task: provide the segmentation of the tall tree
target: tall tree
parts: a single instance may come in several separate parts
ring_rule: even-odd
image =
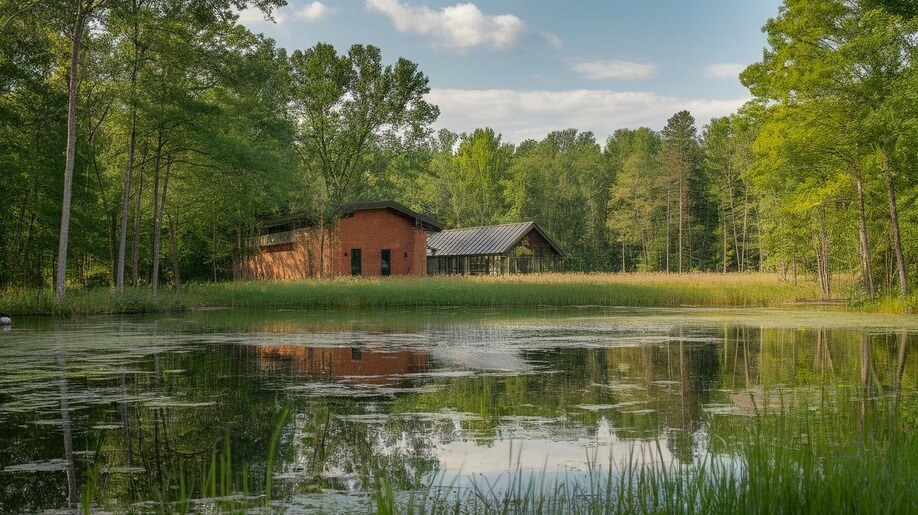
[[[423,98],[429,91],[428,80],[415,64],[401,57],[394,65],[383,66],[380,50],[375,46],[353,45],[346,54],[339,55],[331,44],[321,43],[305,51],[295,51],[291,57],[293,111],[300,121],[298,145],[305,169],[316,175],[321,188],[321,206],[317,215],[324,219],[332,218],[346,202],[361,196],[364,179],[370,169],[366,159],[382,138],[410,143],[427,136],[431,125],[440,112]]]
[[[668,178],[666,191],[667,207],[667,257],[670,252],[669,235],[672,214],[670,210],[673,195],[675,195],[676,213],[677,259],[677,272],[682,273],[686,264],[691,269],[691,211],[693,203],[696,199],[693,190],[693,180],[698,169],[700,155],[695,120],[688,111],[680,111],[671,117],[662,131],[662,162]],[[669,259],[667,258],[667,271],[669,271]],[[684,254],[688,254],[688,260],[684,259]]]
[[[608,224],[618,234],[622,244],[639,245],[641,250],[641,270],[654,271],[657,267],[654,251],[656,237],[655,232],[661,220],[664,208],[661,192],[666,186],[660,171],[660,155],[661,141],[658,135],[646,127],[632,131],[617,131],[615,136],[618,140],[629,139],[627,147],[622,149],[622,162],[614,184],[611,188],[610,212]],[[622,271],[627,270],[624,253],[622,259]]]
[[[894,169],[888,157],[897,131],[886,128],[870,131],[871,124],[875,127],[883,106],[893,94],[895,81],[909,69],[914,52],[916,27],[913,21],[896,14],[896,3],[850,0],[786,0],[779,15],[765,25],[770,47],[761,62],[753,65],[742,74],[743,81],[759,99],[822,112],[810,122],[820,125],[830,123],[835,140],[827,154],[828,159],[842,158],[855,186],[859,216],[858,227],[862,274],[867,292],[872,297],[876,291],[872,268],[872,257],[867,216],[868,189],[873,168],[869,163],[872,152],[881,155],[881,170],[887,186],[891,243],[899,270],[906,270],[906,261],[902,250],[895,195]],[[908,292],[907,275],[900,272],[900,289],[904,293]]]

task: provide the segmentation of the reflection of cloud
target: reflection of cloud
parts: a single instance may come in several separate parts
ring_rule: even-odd
[[[490,349],[477,346],[471,347],[461,346],[463,347],[438,346],[431,349],[431,354],[438,363],[444,363],[474,370],[491,371],[522,372],[529,372],[533,367],[518,355],[518,351],[507,349]]]
[[[514,143],[529,138],[541,139],[550,131],[574,127],[584,131],[592,131],[602,139],[618,128],[646,126],[659,129],[665,125],[667,119],[680,110],[689,109],[700,125],[715,117],[732,113],[745,103],[746,99],[714,99],[667,97],[648,92],[625,92],[606,90],[571,90],[559,91],[492,89],[486,90],[451,89],[434,89],[427,96],[428,101],[439,106],[441,113],[437,125],[458,132],[470,132],[479,127],[492,127]]]
[[[604,471],[629,462],[633,464],[656,462],[670,463],[674,458],[663,441],[658,452],[656,441],[623,441],[611,439],[600,439],[588,441],[558,441],[547,435],[543,438],[513,438],[491,442],[487,445],[479,445],[473,441],[461,440],[441,445],[436,450],[445,484],[451,484],[454,479],[468,479],[476,475],[483,475],[500,487],[506,487],[507,472],[520,468],[524,473],[547,474],[547,484],[552,484],[555,475],[562,481],[568,473],[588,473],[588,460],[596,460],[594,464]]]

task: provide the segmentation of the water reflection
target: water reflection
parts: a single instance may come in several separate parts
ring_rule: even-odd
[[[260,374],[352,382],[362,382],[374,384],[390,384],[399,380],[403,375],[428,371],[429,363],[429,352],[400,349],[382,351],[378,350],[366,349],[361,346],[343,347],[327,347],[280,345],[266,345],[258,348],[257,365]]]
[[[284,406],[294,414],[281,428],[271,497],[298,510],[327,505],[329,492],[366,492],[383,472],[397,489],[411,488],[437,477],[448,483],[478,476],[498,486],[511,465],[544,472],[549,480],[587,469],[587,461],[672,460],[689,463],[706,451],[727,453],[753,413],[784,413],[795,407],[842,411],[855,409],[861,425],[878,403],[893,403],[905,419],[916,420],[915,333],[907,321],[878,327],[847,327],[830,316],[795,314],[750,326],[748,317],[684,312],[587,313],[580,311],[461,317],[413,313],[375,315],[340,320],[267,314],[261,327],[253,314],[236,324],[231,317],[201,314],[155,321],[111,321],[16,328],[0,340],[0,511],[19,512],[74,506],[89,498],[98,509],[156,510],[162,501],[174,508],[201,498],[223,498],[232,503],[260,502],[275,423]],[[346,496],[340,509],[359,509],[366,496]],[[841,392],[855,390],[850,402]]]

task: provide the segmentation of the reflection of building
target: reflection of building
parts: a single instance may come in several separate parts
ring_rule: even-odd
[[[285,372],[297,377],[323,377],[339,380],[367,383],[388,383],[398,379],[394,376],[427,371],[429,364],[428,352],[409,350],[382,351],[365,349],[358,347],[309,347],[308,346],[265,346],[260,348],[260,367],[263,372]]]

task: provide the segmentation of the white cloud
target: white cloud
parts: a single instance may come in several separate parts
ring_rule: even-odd
[[[275,8],[272,12],[273,21],[269,18],[267,18],[261,9],[255,7],[251,7],[235,12],[239,16],[238,23],[245,25],[267,24],[276,23],[279,25],[282,24],[286,21],[286,16],[279,10]]]
[[[649,63],[642,63],[619,60],[575,60],[569,62],[570,68],[583,77],[589,79],[637,79],[651,77],[656,71],[657,65]]]
[[[543,38],[544,36],[549,45],[555,48],[560,48],[563,46],[563,42],[560,37],[552,33],[543,33]]]
[[[331,8],[319,1],[314,1],[295,11],[295,17],[308,21],[317,21],[328,18],[336,12],[336,9]]]
[[[746,65],[735,63],[715,63],[705,67],[704,71],[706,76],[712,78],[729,78],[736,79],[739,75],[746,67]]]
[[[368,10],[380,13],[388,17],[399,32],[420,34],[433,38],[438,46],[460,52],[466,52],[475,47],[486,47],[500,49],[511,48],[518,45],[528,30],[526,24],[518,17],[510,14],[492,15],[483,13],[474,3],[461,3],[435,10],[425,6],[413,6],[398,0],[366,0],[365,5]]]
[[[616,129],[645,126],[660,130],[672,114],[684,109],[691,111],[699,128],[712,118],[732,113],[749,99],[695,99],[660,96],[649,92],[621,92],[605,90],[579,90],[557,91],[492,89],[488,90],[434,89],[427,95],[427,100],[439,106],[442,113],[436,125],[458,132],[467,132],[479,127],[489,126],[502,133],[508,141],[519,142],[528,138],[540,139],[550,131],[568,128],[591,131],[602,141]]]

